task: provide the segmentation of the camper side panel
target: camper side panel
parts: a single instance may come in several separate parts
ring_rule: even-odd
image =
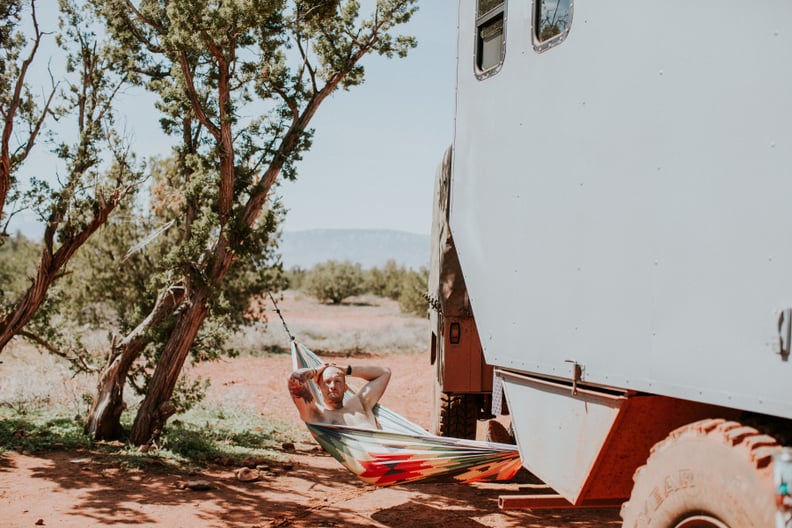
[[[582,381],[596,385],[626,388],[792,417],[789,394],[792,366],[778,354],[778,311],[792,307],[792,41],[792,3],[785,2],[577,0],[568,36],[560,45],[540,53],[533,48],[531,2],[508,2],[505,13],[506,42],[504,62],[496,74],[479,80],[476,75],[476,1],[460,1],[459,67],[450,221],[487,362],[506,369],[563,379],[571,377],[573,360],[582,366]]]

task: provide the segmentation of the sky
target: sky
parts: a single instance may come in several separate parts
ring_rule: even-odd
[[[303,157],[296,183],[286,182],[281,187],[282,201],[288,209],[284,230],[301,230],[319,228],[365,228],[390,229],[422,234],[430,233],[435,172],[445,150],[452,143],[455,81],[457,2],[450,0],[423,0],[419,10],[402,32],[416,36],[419,45],[404,59],[387,59],[377,56],[365,58],[366,83],[347,92],[338,92],[323,104],[313,122],[316,132],[312,150]]]
[[[450,0],[422,0],[413,19],[398,32],[415,36],[419,44],[403,59],[370,55],[361,61],[367,71],[364,85],[338,91],[324,102],[311,123],[315,133],[312,147],[299,164],[296,182],[284,181],[276,192],[288,211],[283,226],[284,231],[316,229],[387,229],[422,234],[430,233],[435,171],[452,140],[455,80],[457,2]],[[132,139],[132,148],[143,156],[168,155],[171,142],[158,128],[157,119],[144,112],[135,112],[134,108],[151,108],[151,95],[132,89],[123,96],[122,103],[128,110],[124,126]],[[27,235],[40,235],[40,227],[35,225],[30,215],[18,215],[8,230],[13,233],[17,228]],[[51,170],[41,166],[45,161],[33,160],[27,166],[35,172]]]

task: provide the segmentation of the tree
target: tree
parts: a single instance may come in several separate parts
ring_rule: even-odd
[[[403,266],[399,266],[395,260],[391,259],[387,261],[382,269],[376,267],[369,270],[367,278],[367,290],[376,295],[396,300],[400,295],[406,271]]]
[[[166,291],[173,273],[173,263],[178,257],[177,204],[181,199],[178,185],[178,162],[174,157],[150,162],[150,201],[137,207],[127,206],[84,246],[75,259],[72,273],[62,281],[64,301],[60,303],[60,313],[84,328],[112,330],[108,343],[109,349],[98,389],[105,389],[94,399],[86,431],[105,437],[119,437],[125,435],[120,423],[126,384],[130,385],[134,393],[144,396],[160,353],[163,339],[169,332],[168,317],[159,325],[149,325],[145,331],[135,329],[156,304],[161,292]],[[278,290],[282,281],[281,268],[275,254],[275,238],[232,269],[219,289],[218,300],[213,305],[191,351],[191,361],[217,360],[223,352],[233,353],[224,347],[226,341],[242,324],[250,324],[248,300],[270,290]],[[185,394],[178,384],[172,399],[178,412],[187,410],[180,402],[194,403],[201,394],[195,393]],[[137,355],[119,355],[118,345],[131,342],[127,336],[135,336]],[[275,222],[283,213],[276,208],[263,218]],[[85,353],[85,359],[75,365],[95,364],[97,359]],[[112,410],[119,415],[99,420],[106,413]],[[178,289],[173,289],[170,295],[179,295]]]
[[[57,89],[54,85],[50,87],[49,94],[45,97],[44,107],[39,109],[27,83],[29,69],[35,59],[44,36],[38,22],[35,0],[31,0],[29,13],[32,34],[28,42],[28,35],[19,29],[26,14],[22,0],[6,0],[0,6],[0,115],[2,119],[2,135],[0,139],[0,221],[4,220],[4,210],[9,193],[14,186],[16,172],[32,150],[52,103]],[[2,229],[4,235],[7,221]]]
[[[116,207],[125,199],[131,197],[143,178],[134,165],[134,159],[114,130],[114,98],[126,81],[126,77],[117,75],[117,66],[98,44],[83,10],[66,0],[60,0],[63,34],[59,36],[59,43],[70,50],[66,60],[66,91],[59,95],[60,109],[50,111],[53,95],[48,97],[43,111],[37,111],[24,81],[25,75],[43,35],[38,26],[35,11],[35,2],[31,2],[33,34],[32,50],[20,66],[12,64],[22,48],[24,37],[20,34],[13,38],[0,38],[4,48],[6,72],[11,72],[14,82],[3,76],[3,89],[14,86],[13,94],[3,91],[2,102],[5,128],[0,176],[5,185],[12,185],[21,163],[31,150],[47,112],[67,122],[73,117],[76,125],[75,141],[71,144],[63,137],[57,147],[57,155],[65,164],[65,174],[52,183],[55,178],[30,178],[30,190],[19,194],[18,201],[34,209],[45,226],[39,262],[26,290],[20,296],[5,302],[0,313],[0,351],[4,348],[15,335],[22,335],[47,347],[42,336],[23,330],[37,313],[53,283],[61,277],[74,254],[107,220]],[[26,136],[12,154],[6,134],[15,126],[15,115],[30,127]],[[19,2],[11,2],[13,6],[19,7]],[[13,20],[19,21],[18,12]]]
[[[360,264],[354,264],[348,261],[340,262],[330,260],[324,263],[319,263],[313,266],[306,276],[303,286],[306,292],[322,301],[329,301],[334,304],[338,304],[349,297],[361,294],[364,290],[364,275]]]
[[[429,272],[427,268],[423,267],[418,271],[408,270],[404,275],[404,279],[398,298],[399,305],[402,312],[423,316],[428,316],[429,304],[427,293],[428,291],[428,278]]]
[[[390,30],[411,19],[416,0],[381,0],[368,18],[360,19],[358,1],[349,0],[342,4],[317,0],[210,0],[93,0],[132,75],[159,95],[165,130],[182,138],[177,157],[185,201],[179,207],[177,258],[174,262],[172,282],[161,291],[147,317],[115,347],[119,361],[130,361],[139,353],[146,330],[162,325],[168,326],[145,397],[134,420],[129,440],[138,445],[153,441],[175,409],[170,399],[186,358],[208,313],[218,304],[221,287],[235,264],[260,251],[274,225],[261,219],[279,178],[294,179],[301,153],[310,146],[312,133],[308,126],[319,107],[338,88],[346,89],[364,82],[364,69],[359,61],[370,53],[404,56],[415,44],[413,38],[390,35]],[[121,402],[113,399],[92,415],[97,431],[114,429],[103,425],[117,415]],[[116,374],[108,373],[98,395],[120,382]]]

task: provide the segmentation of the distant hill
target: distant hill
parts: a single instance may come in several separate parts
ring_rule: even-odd
[[[311,230],[284,232],[280,248],[285,268],[299,267],[307,269],[317,263],[332,260],[359,263],[364,268],[382,267],[388,260],[394,260],[400,265],[417,270],[421,267],[429,267],[430,236],[392,230],[360,229],[315,229]]]

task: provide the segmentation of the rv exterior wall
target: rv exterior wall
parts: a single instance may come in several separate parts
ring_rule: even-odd
[[[789,396],[792,365],[778,354],[778,311],[792,307],[792,123],[792,2],[575,1],[569,32],[562,43],[538,53],[532,39],[532,2],[508,2],[505,8],[505,54],[497,72],[485,77],[475,71],[476,1],[461,0],[457,108],[450,210],[450,222],[487,362],[503,369],[569,380],[574,360],[582,367],[581,381],[592,385],[642,391],[792,418],[792,401]]]

